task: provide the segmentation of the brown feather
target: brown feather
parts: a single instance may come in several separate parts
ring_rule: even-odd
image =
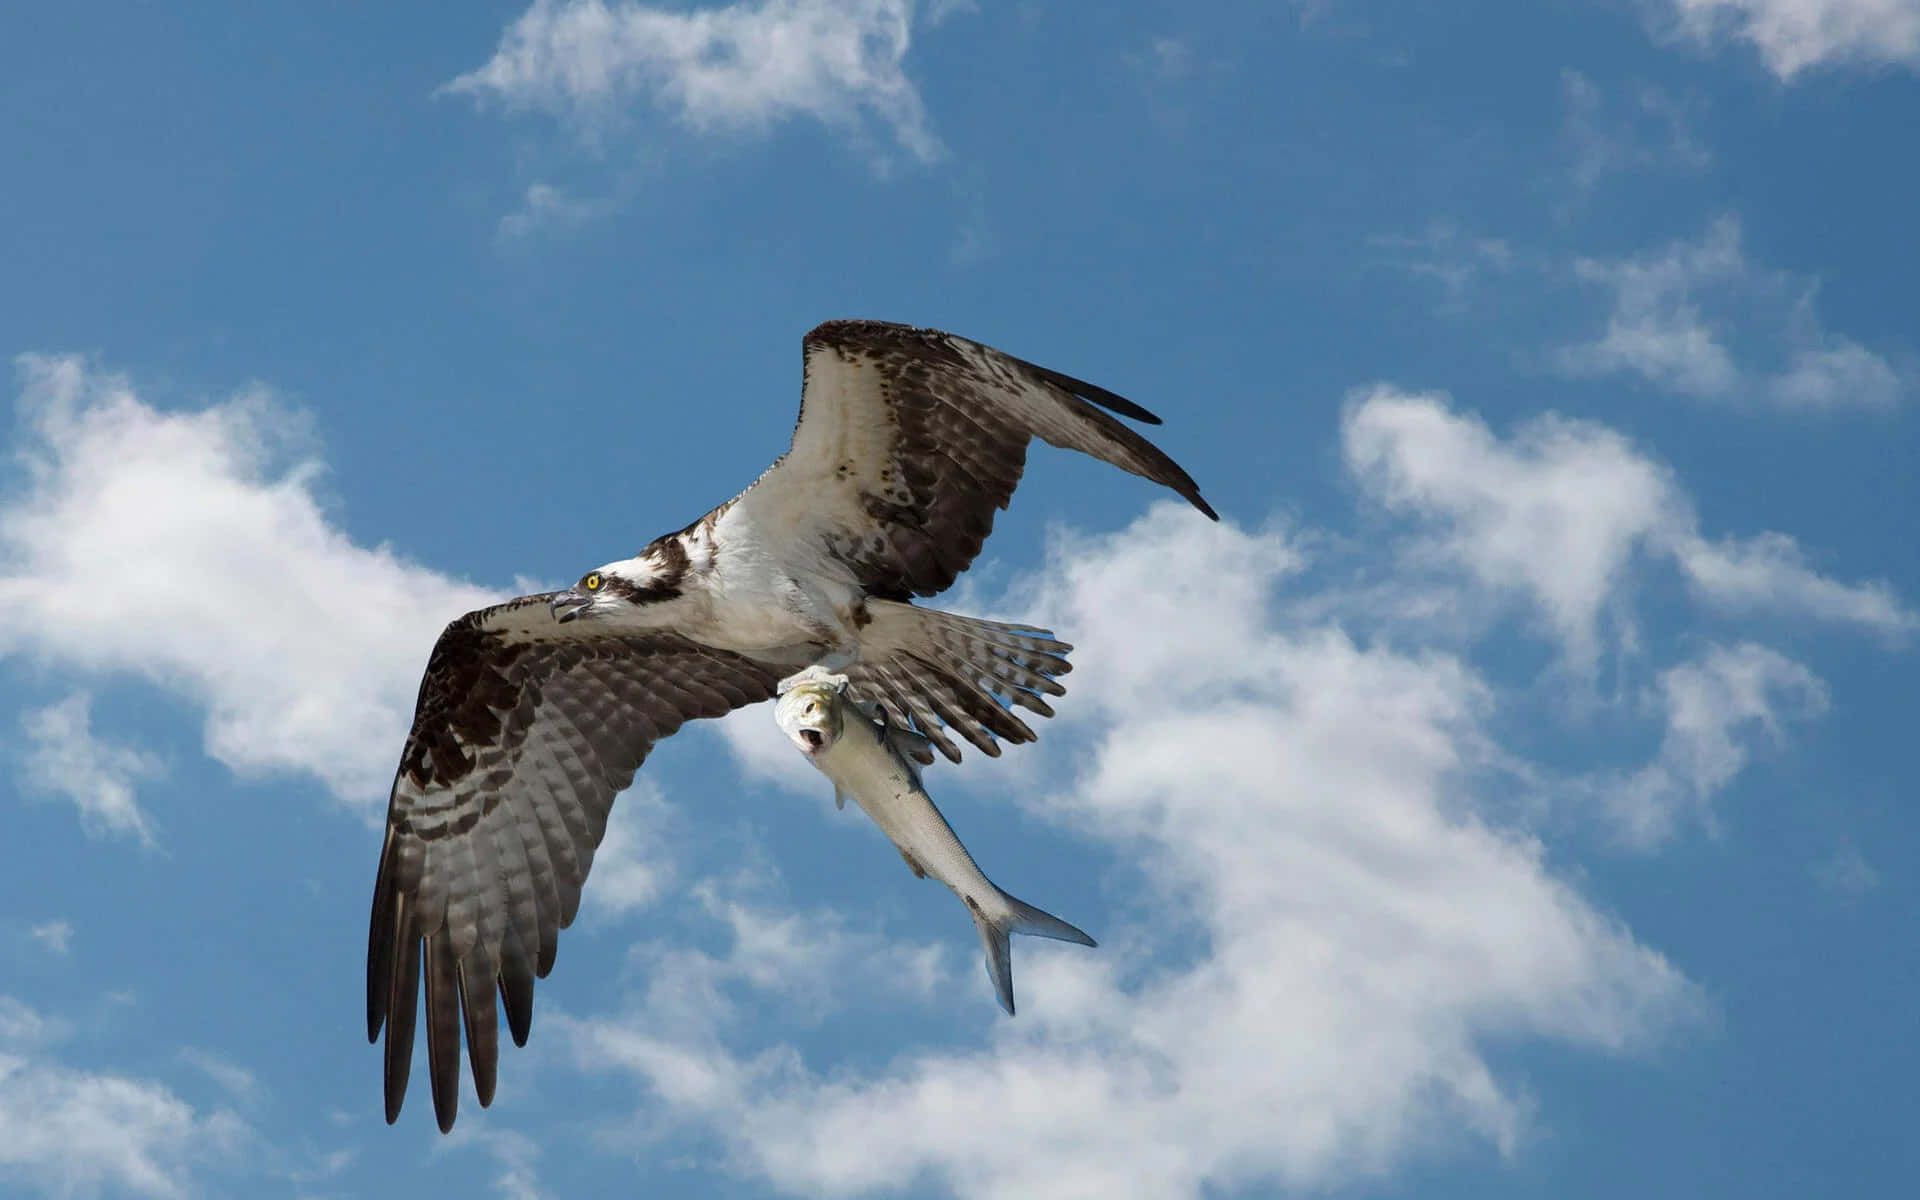
[[[576,917],[582,888],[616,794],[629,785],[653,743],[691,720],[771,697],[778,675],[774,668],[673,635],[604,634],[586,623],[561,625],[541,594],[476,611],[450,624],[431,654],[392,795],[369,925],[368,1022],[370,1040],[386,1035],[384,1086],[388,1121],[397,1120],[408,1082],[423,966],[429,1071],[437,1121],[444,1132],[456,1119],[463,1031],[477,1095],[487,1104],[497,1087],[499,1009],[516,1044],[524,1044],[531,1028],[534,982],[554,967],[559,931]]]

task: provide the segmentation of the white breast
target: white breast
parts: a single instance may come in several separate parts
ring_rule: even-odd
[[[763,650],[814,642],[841,645],[850,643],[855,635],[848,618],[862,596],[852,583],[826,575],[807,553],[796,558],[774,553],[773,544],[732,508],[714,526],[712,568],[704,576],[712,628],[693,635],[710,644],[743,651]]]

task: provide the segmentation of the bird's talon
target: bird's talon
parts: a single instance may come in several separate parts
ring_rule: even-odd
[[[839,693],[844,693],[849,683],[848,676],[831,672],[817,664],[805,668],[781,680],[777,685],[777,695],[784,695],[793,688],[802,684],[815,684],[828,687]]]

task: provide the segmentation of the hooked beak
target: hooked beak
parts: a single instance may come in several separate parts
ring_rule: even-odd
[[[569,589],[553,596],[550,602],[550,610],[557,623],[567,623],[581,614],[592,602],[591,597],[582,594],[576,589]]]

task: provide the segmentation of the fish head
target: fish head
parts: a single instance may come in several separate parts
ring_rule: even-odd
[[[822,684],[802,683],[790,689],[779,699],[776,710],[776,721],[801,752],[811,757],[817,756],[833,746],[842,733],[843,700],[837,688]]]

